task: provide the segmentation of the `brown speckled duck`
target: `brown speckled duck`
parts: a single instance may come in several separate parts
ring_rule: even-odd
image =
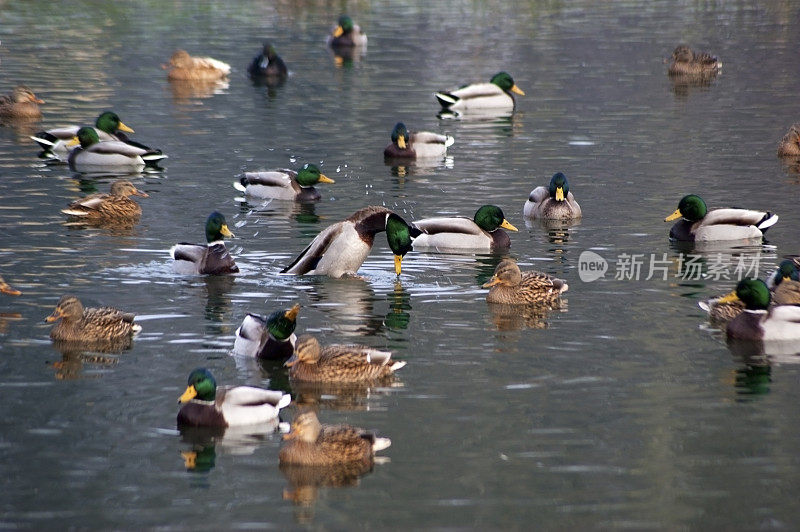
[[[800,156],[800,123],[796,123],[791,126],[789,130],[780,141],[777,151],[777,155],[781,157],[793,157]]]
[[[713,76],[721,69],[722,64],[717,57],[705,52],[695,52],[686,45],[679,45],[672,53],[671,60],[668,70],[669,75],[674,76]]]
[[[487,295],[487,302],[492,303],[515,304],[519,305],[532,304],[545,304],[553,302],[564,292],[568,289],[567,283],[563,280],[552,277],[544,273],[535,271],[522,273],[513,259],[504,259],[498,265],[492,278],[482,286],[491,290]]]
[[[46,102],[36,97],[31,90],[21,85],[14,88],[10,94],[0,96],[0,118],[14,118],[29,119],[40,118],[42,115],[39,105]]]
[[[137,189],[129,180],[116,180],[111,185],[109,194],[94,194],[71,203],[68,208],[61,211],[72,219],[88,223],[121,222],[137,223],[142,211],[140,206],[128,197],[132,195],[143,197],[149,197],[146,193]]]
[[[162,68],[168,70],[168,79],[178,81],[214,81],[223,79],[231,72],[231,66],[228,64],[209,57],[194,57],[184,50],[180,49],[175,51],[171,57],[168,65],[162,65]]]
[[[50,322],[61,320],[50,332],[51,340],[83,343],[106,342],[116,342],[128,340],[141,330],[141,326],[133,323],[134,313],[126,313],[117,309],[108,307],[94,308],[84,308],[79,299],[74,296],[66,295],[61,297],[54,311],[45,321]]]
[[[391,360],[391,353],[359,345],[329,345],[323,348],[313,335],[303,335],[297,341],[294,355],[285,364],[289,369],[290,379],[307,382],[359,383],[390,378],[396,370],[405,366],[406,362]]]
[[[387,438],[380,438],[362,429],[346,425],[322,425],[314,412],[305,412],[297,417],[292,424],[290,432],[283,437],[288,442],[280,449],[279,458],[281,464],[291,464],[311,466],[327,466],[351,462],[373,463],[375,453],[390,446],[392,442]]]

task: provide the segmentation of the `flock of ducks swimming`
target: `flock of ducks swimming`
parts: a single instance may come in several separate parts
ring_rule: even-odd
[[[382,206],[367,206],[322,230],[281,273],[299,275],[354,276],[370,252],[377,233],[384,232],[394,256],[395,273],[400,276],[403,257],[411,250],[442,252],[457,250],[498,253],[507,252],[511,240],[504,230],[517,231],[498,206],[484,204],[471,217],[435,217],[408,222],[396,213]],[[312,335],[294,336],[299,305],[264,316],[248,313],[236,333],[234,353],[255,358],[284,360],[291,382],[346,384],[388,382],[406,362],[393,360],[391,353],[357,345],[322,345]],[[732,293],[701,304],[714,322],[726,324],[728,337],[750,340],[800,340],[800,283],[797,262],[787,260],[767,283],[756,279],[743,279]],[[167,158],[162,152],[134,141],[125,135],[134,131],[108,110],[98,116],[93,127],[72,126],[44,131],[32,137],[42,148],[42,156],[68,163],[77,172],[112,171],[136,173]],[[177,418],[178,425],[224,427],[261,423],[277,419],[279,411],[291,403],[289,394],[248,386],[218,387],[212,374],[202,367],[190,373]],[[371,464],[375,452],[389,446],[389,440],[350,426],[322,426],[313,411],[296,416],[279,456],[282,463],[316,466],[355,462]],[[665,221],[678,220],[670,230],[670,239],[694,242],[759,239],[779,218],[770,212],[730,208],[709,210],[701,197],[690,193],[681,199],[676,210]],[[57,322],[50,332],[51,340],[90,348],[127,348],[139,329],[132,314],[111,308],[85,308],[75,296],[64,295],[46,322]],[[505,258],[497,266],[493,276],[485,285],[488,303],[520,306],[553,305],[569,287],[566,282],[540,272],[522,272],[514,260]],[[178,243],[169,250],[176,273],[197,275],[222,275],[239,271],[223,240],[233,236],[222,213],[212,212],[205,222],[206,243]],[[315,185],[335,183],[311,163],[298,169],[246,173],[233,186],[254,198],[314,203],[322,197]],[[126,225],[137,223],[142,211],[132,196],[148,197],[128,180],[114,181],[108,194],[95,194],[73,202],[63,212],[73,223]],[[507,72],[499,72],[488,81],[434,94],[445,112],[460,113],[490,109],[502,112],[515,109],[514,94],[525,95]],[[558,171],[546,186],[534,187],[523,207],[524,218],[549,220],[576,220],[583,216],[565,175]],[[429,132],[410,132],[402,122],[395,125],[383,154],[390,159],[440,158],[455,141],[452,137]],[[226,78],[231,66],[208,57],[194,57],[179,49],[164,67],[170,80],[211,81]],[[717,74],[722,64],[714,57],[680,45],[673,53],[668,75],[706,79]],[[39,117],[41,101],[26,87],[17,87],[10,95],[0,98],[0,116]],[[246,69],[251,76],[285,77],[288,70],[272,44],[267,43]],[[367,37],[346,14],[328,38],[329,46],[349,48],[367,45]],[[780,143],[779,156],[800,156],[800,125],[794,125]],[[1,279],[0,293],[20,294]]]

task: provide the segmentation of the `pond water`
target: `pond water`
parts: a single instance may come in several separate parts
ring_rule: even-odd
[[[697,255],[707,274],[713,262],[757,264],[761,276],[799,248],[798,176],[774,155],[778,141],[797,116],[799,5],[793,2],[448,2],[349,2],[345,7],[370,35],[367,54],[339,65],[323,42],[342,6],[323,2],[79,2],[51,17],[49,1],[0,2],[0,90],[24,82],[46,101],[41,122],[0,126],[0,273],[24,295],[0,298],[1,526],[41,528],[347,528],[793,528],[800,527],[799,368],[793,355],[767,358],[731,351],[696,303],[733,288],[733,279],[683,276],[679,261]],[[227,434],[210,442],[177,432],[177,400],[193,367],[208,366],[221,384],[249,384],[291,390],[283,367],[231,357],[235,331],[247,312],[268,313],[300,302],[298,332],[314,332],[323,343],[360,343],[389,350],[407,363],[395,386],[315,395],[321,421],[373,428],[393,441],[383,462],[350,486],[301,486],[278,468],[279,434]],[[439,215],[470,215],[483,203],[497,204],[516,227],[509,254],[523,266],[565,278],[570,286],[562,309],[536,315],[488,307],[482,285],[501,256],[408,253],[398,279],[382,235],[355,280],[277,276],[319,230],[369,204],[388,206],[409,220]],[[65,225],[60,208],[87,193],[106,190],[111,178],[88,178],[42,161],[28,135],[46,127],[90,122],[104,109],[113,109],[136,131],[135,138],[168,154],[163,171],[131,177],[146,192],[141,223],[130,231],[83,229]],[[665,218],[690,191],[702,194],[711,206],[747,206],[780,214],[764,246],[699,250],[670,245]],[[111,305],[136,313],[144,330],[122,354],[61,353],[52,346],[44,319],[65,292],[78,295],[87,306]],[[438,119],[434,91],[481,80],[506,69],[525,92],[511,118]],[[205,217],[214,209],[224,212],[236,237],[230,245],[242,272],[235,276],[203,278],[172,274],[168,250],[177,241],[202,241]],[[244,171],[299,166],[312,161],[337,183],[320,187],[324,199],[313,206],[242,199],[231,183]],[[521,218],[527,194],[559,170],[565,173],[584,213],[581,223],[553,230]],[[381,154],[396,121],[413,128],[451,134],[456,140],[444,160],[398,167],[385,164]],[[209,94],[169,86],[161,66],[178,47],[232,64],[229,85]],[[702,86],[670,83],[663,59],[681,42],[718,54],[725,65],[719,77]],[[281,86],[260,86],[247,79],[245,67],[268,37],[291,70]],[[605,278],[582,282],[577,261],[589,249],[609,262]],[[625,255],[641,254],[642,270],[638,280],[623,268]],[[181,452],[199,450],[197,468],[187,471]]]

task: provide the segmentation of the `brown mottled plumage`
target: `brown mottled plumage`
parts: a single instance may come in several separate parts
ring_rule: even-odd
[[[498,265],[492,278],[482,286],[491,289],[487,296],[487,302],[492,303],[515,304],[519,305],[526,304],[541,304],[550,303],[558,299],[561,293],[567,291],[568,285],[564,280],[558,279],[541,272],[521,272],[515,261],[511,259],[504,259]]]
[[[54,311],[45,321],[50,322],[61,320],[50,332],[50,338],[56,340],[91,344],[104,342],[125,344],[129,345],[132,336],[142,328],[138,325],[133,324],[134,314],[107,307],[85,309],[77,297],[66,295],[61,297]]]
[[[15,289],[11,286],[0,276],[0,293],[9,295],[16,296],[22,295],[20,291]]]
[[[721,69],[722,64],[716,57],[704,52],[695,52],[689,47],[684,45],[680,45],[673,51],[670,64],[668,70],[669,75],[686,76],[713,76]]]
[[[0,117],[9,118],[40,118],[42,115],[38,105],[46,102],[36,97],[34,93],[26,87],[21,85],[14,88],[10,94],[0,96]]]
[[[71,203],[68,208],[60,211],[75,220],[90,223],[129,222],[133,224],[137,223],[142,211],[140,206],[128,197],[132,195],[148,197],[146,193],[137,189],[129,180],[117,180],[111,185],[109,194],[94,194]]]
[[[800,156],[800,123],[796,123],[791,126],[789,130],[780,141],[777,151],[777,155],[781,157],[791,157]]]
[[[718,327],[725,327],[729,321],[738,316],[745,308],[744,304],[740,301],[720,302],[721,297],[711,299],[707,301],[702,301],[698,303],[700,307],[708,313],[711,324]]]
[[[796,281],[791,279],[782,279],[778,285],[774,287],[772,294],[772,302],[777,305],[800,305],[800,281]]]
[[[390,378],[394,371],[404,366],[406,362],[391,362],[391,352],[380,351],[363,345],[330,345],[322,348],[317,339],[310,335],[303,335],[297,341],[294,355],[285,364],[289,368],[289,375],[291,379],[308,382],[350,382],[355,383]]]
[[[169,65],[162,65],[162,68],[169,70],[168,75],[168,80],[187,81],[214,81],[224,79],[230,72],[230,65],[209,57],[193,57],[184,50],[180,49],[174,52],[170,59]]]
[[[283,436],[289,442],[280,449],[279,456],[280,463],[313,466],[326,466],[351,462],[373,463],[375,452],[387,448],[392,442],[386,438],[378,438],[372,433],[347,425],[322,425],[314,412],[306,412],[298,416],[292,424],[291,432]]]

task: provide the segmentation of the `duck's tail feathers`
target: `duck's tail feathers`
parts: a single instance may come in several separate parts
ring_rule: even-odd
[[[139,334],[142,330],[142,326],[137,324],[133,324],[132,327],[132,331],[133,335]]]
[[[237,190],[238,190],[242,192],[246,192],[247,179],[246,177],[242,177],[239,181],[235,181],[232,186]]]
[[[376,452],[383,450],[391,446],[391,440],[388,438],[381,438],[375,437],[372,446],[373,451]]]
[[[708,302],[706,301],[699,301],[698,304],[699,307],[703,310],[708,313],[710,313],[710,306]]]
[[[154,163],[164,159],[168,158],[168,156],[164,154],[159,150],[155,150],[145,154],[141,156],[145,163]]]
[[[390,367],[391,371],[393,372],[398,370],[405,366],[408,363],[405,361],[395,361]]]
[[[454,144],[455,140],[454,137],[447,135],[445,141],[445,147],[448,147]]]
[[[459,99],[458,97],[446,92],[436,92],[435,96],[443,108],[448,108],[457,102]]]
[[[778,221],[779,217],[777,215],[767,212],[761,220],[755,226],[763,232],[764,232]]]
[[[59,140],[57,137],[45,131],[43,131],[29,137],[36,142],[42,149],[47,150],[53,147]]]
[[[284,408],[290,404],[291,400],[291,395],[289,394],[284,394],[279,401],[276,406],[276,409],[280,410],[280,409]]]

